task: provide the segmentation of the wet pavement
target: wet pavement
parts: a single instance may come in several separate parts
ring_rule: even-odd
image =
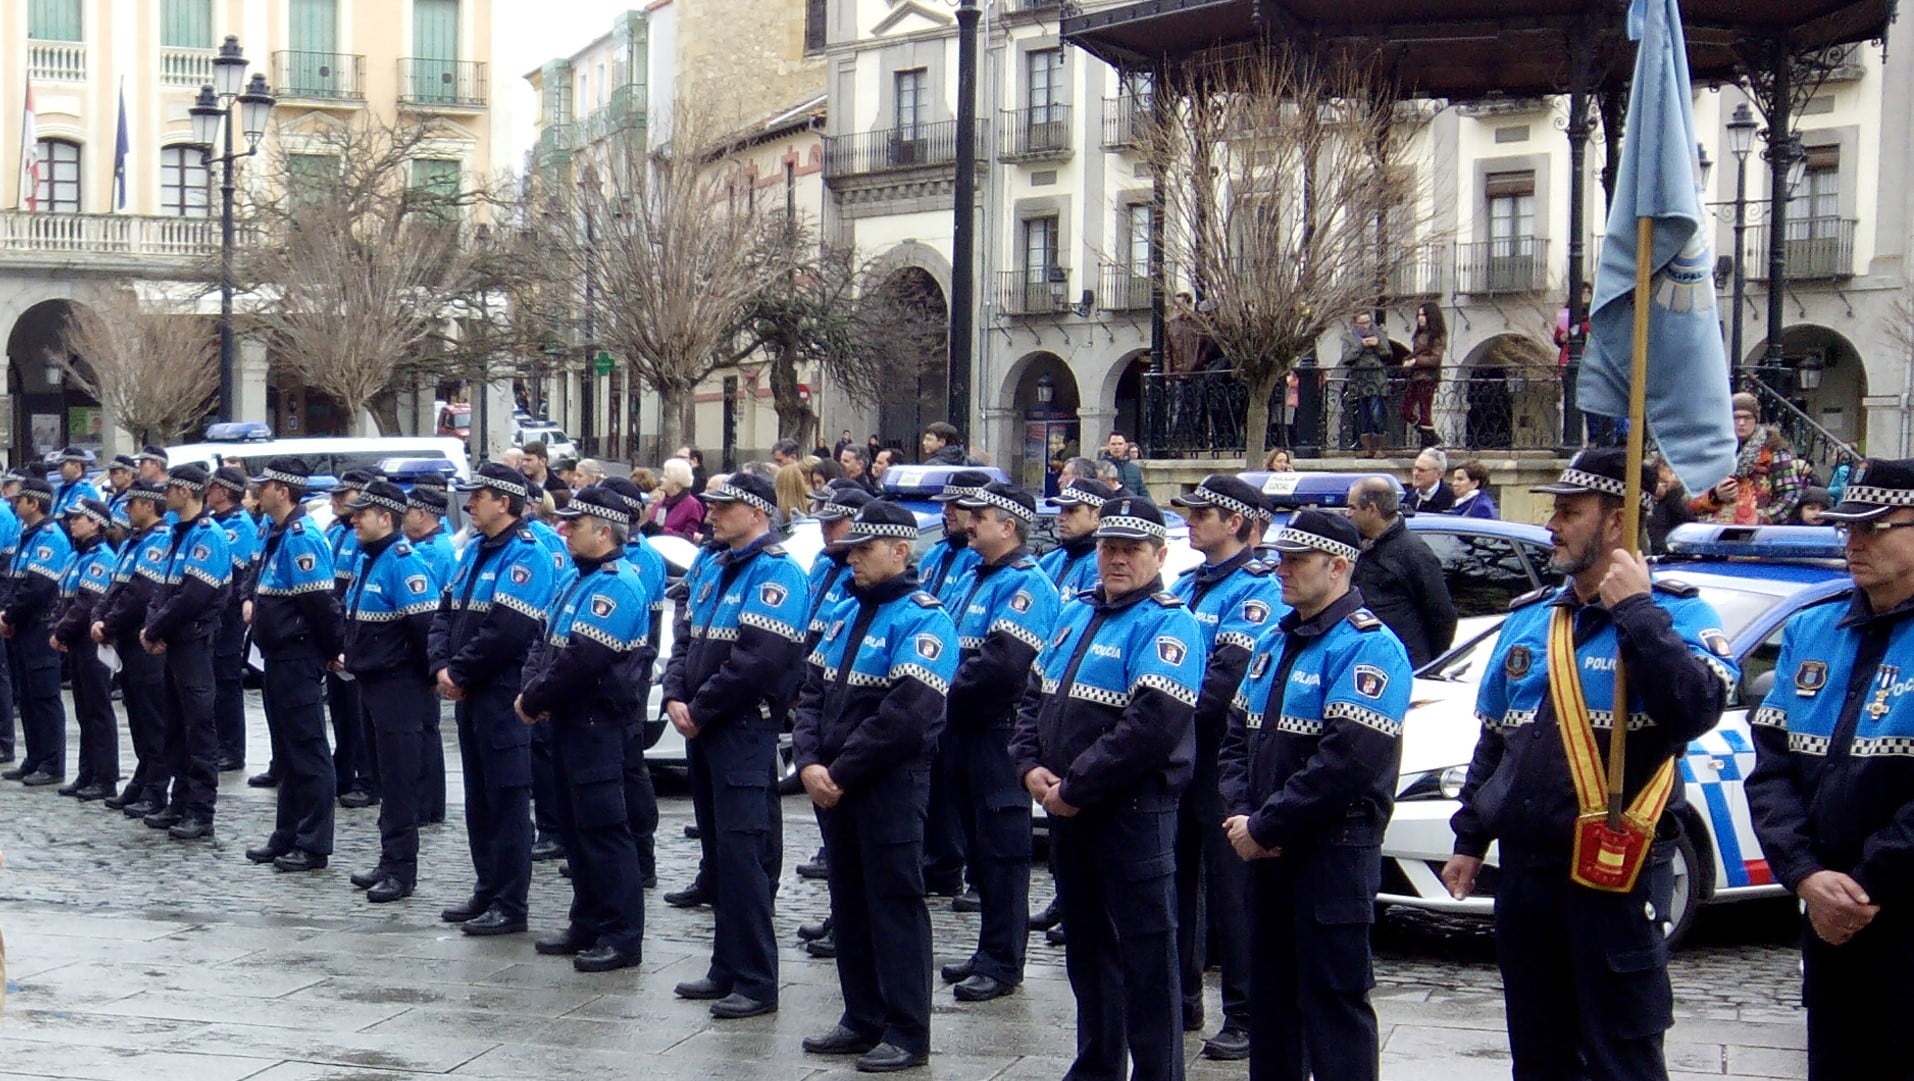
[[[370,905],[345,880],[377,860],[376,809],[339,811],[338,848],[327,870],[288,876],[243,859],[270,832],[273,793],[245,787],[246,772],[222,774],[216,842],[177,842],[103,807],[0,783],[0,918],[11,982],[0,1030],[0,1076],[153,1081],[300,1081],[452,1077],[801,1079],[851,1076],[850,1062],[803,1054],[798,1041],[828,1028],[839,1012],[834,967],[798,950],[795,928],[825,913],[824,884],[797,878],[793,868],[816,848],[817,828],[802,797],[785,799],[786,857],[776,916],[782,954],[779,1014],[723,1023],[670,993],[675,982],[703,975],[711,935],[709,910],[679,911],[648,894],[645,960],[639,968],[601,975],[576,974],[566,959],[535,956],[529,936],[468,939],[436,916],[469,892],[455,748],[448,737],[450,821],[423,831],[418,894],[398,904]],[[1791,916],[1786,904],[1756,903],[1707,910],[1673,967],[1679,1020],[1667,1043],[1675,1078],[1792,1078],[1806,1074]],[[1486,926],[1475,921],[1390,912],[1378,929],[1377,1006],[1384,1030],[1384,1077],[1420,1081],[1471,1081],[1509,1076],[1500,991]],[[936,994],[932,1068],[912,1075],[948,1079],[1045,1079],[1061,1077],[1073,1050],[1073,1005],[1059,951],[1033,935],[1026,983],[1017,996],[960,1008],[944,990]],[[689,883],[698,847],[682,833],[691,811],[681,788],[665,787],[658,847],[664,889]],[[554,863],[536,864],[531,905],[533,934],[559,926],[570,894]],[[932,904],[939,961],[968,955],[977,917]],[[1244,1064],[1203,1061],[1191,1035],[1189,1076],[1196,1080],[1245,1077]],[[264,726],[256,693],[249,693],[253,770],[265,763]],[[1051,892],[1040,863],[1032,876],[1036,904]],[[1212,972],[1209,1015],[1219,1016]]]

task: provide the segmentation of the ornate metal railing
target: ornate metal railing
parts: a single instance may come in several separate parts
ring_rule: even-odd
[[[1401,251],[1387,269],[1388,292],[1392,297],[1402,299],[1440,296],[1446,293],[1454,262],[1450,246],[1445,242],[1431,242],[1411,246]]]
[[[1855,245],[1856,219],[1829,217],[1811,217],[1800,219],[1790,219],[1785,223],[1786,237],[1784,241],[1785,271],[1789,281],[1837,279],[1854,276],[1855,270]],[[1747,269],[1750,280],[1768,280],[1771,230],[1755,230],[1753,243],[1754,253]]]
[[[1001,111],[999,155],[1006,160],[1036,160],[1068,157],[1072,149],[1071,109],[1066,105],[1052,104],[1048,106]]]
[[[481,62],[430,58],[404,58],[399,60],[400,102],[408,106],[474,108],[483,108],[487,101],[487,65]]]
[[[1048,268],[1031,271],[1020,270],[999,272],[998,306],[1001,313],[1014,316],[1050,315],[1062,313],[1070,308],[1069,267],[1053,266]]]
[[[954,121],[918,124],[908,128],[876,130],[829,137],[824,140],[824,173],[827,178],[876,173],[894,170],[953,165],[956,160],[956,125]],[[978,157],[981,162],[987,155],[987,126],[979,120]]]
[[[282,50],[273,54],[273,92],[284,99],[357,102],[365,99],[365,57],[361,55]]]
[[[1482,296],[1527,293],[1546,291],[1550,282],[1549,245],[1548,239],[1532,236],[1515,236],[1457,245],[1458,293]]]
[[[1129,93],[1113,97],[1104,97],[1103,102],[1101,145],[1104,149],[1123,149],[1137,146],[1142,142],[1151,114],[1151,104],[1148,98]]]
[[[1122,264],[1103,263],[1099,267],[1098,307],[1105,311],[1130,311],[1149,310],[1152,305],[1151,281],[1145,268]]]

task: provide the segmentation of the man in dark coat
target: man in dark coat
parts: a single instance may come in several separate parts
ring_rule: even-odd
[[[1446,651],[1453,642],[1458,616],[1443,576],[1440,561],[1422,539],[1407,530],[1395,485],[1383,477],[1368,477],[1354,483],[1349,494],[1350,517],[1364,538],[1364,550],[1355,567],[1353,582],[1361,592],[1369,609],[1402,640],[1416,668]]]

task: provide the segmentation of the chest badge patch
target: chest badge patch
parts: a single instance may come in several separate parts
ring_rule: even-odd
[[[1802,662],[1795,673],[1794,686],[1799,696],[1812,697],[1819,693],[1827,683],[1827,665],[1820,661],[1811,660]]]
[[[1511,678],[1521,678],[1529,672],[1532,662],[1531,650],[1526,646],[1518,645],[1510,648],[1505,657],[1505,673]]]
[[[1032,601],[1027,591],[1019,591],[1009,600],[1009,607],[1014,611],[1021,613],[1026,612],[1030,609]]]
[[[1065,641],[1069,638],[1071,628],[1067,625],[1059,629],[1051,644],[1052,648],[1057,648],[1062,646]]]
[[[1247,622],[1260,625],[1266,622],[1270,614],[1269,606],[1263,602],[1251,600],[1244,604],[1243,615]]]
[[[926,660],[935,661],[941,654],[944,644],[932,634],[921,634],[914,637],[914,645],[917,653]]]
[[[531,576],[530,569],[522,565],[514,565],[509,572],[509,580],[516,585],[523,585],[529,583]]]
[[[617,608],[616,601],[604,596],[595,596],[591,599],[590,608],[593,615],[599,618],[605,618],[610,616]]]
[[[1866,710],[1870,717],[1878,721],[1890,711],[1888,699],[1892,689],[1898,680],[1899,670],[1898,665],[1880,665],[1874,687],[1874,696]]]
[[[714,586],[710,583],[707,583],[702,586],[697,599],[697,604],[702,605],[707,602],[713,590]]]
[[[776,583],[765,583],[760,588],[760,597],[763,603],[775,608],[783,604],[788,595],[787,589]]]
[[[1363,696],[1372,699],[1379,699],[1386,688],[1389,680],[1387,674],[1381,669],[1372,665],[1363,664],[1355,667],[1353,671],[1354,686],[1357,692]]]
[[[1165,663],[1174,666],[1178,666],[1182,664],[1187,654],[1187,645],[1174,637],[1162,636],[1156,639],[1156,649],[1159,656]]]
[[[1731,648],[1727,637],[1724,632],[1717,628],[1704,629],[1700,634],[1700,638],[1703,644],[1718,657],[1726,658],[1730,656]]]
[[[309,553],[296,556],[294,561],[298,569],[302,571],[309,572],[315,569],[316,565],[316,557]]]

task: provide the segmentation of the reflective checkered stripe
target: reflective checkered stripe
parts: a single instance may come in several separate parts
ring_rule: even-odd
[[[694,625],[691,629],[691,635],[695,638],[706,638],[714,641],[735,642],[738,638],[738,628],[704,627]]]
[[[1478,714],[1486,726],[1504,729],[1514,729],[1534,724],[1538,711],[1534,709],[1509,709],[1499,718]]]
[[[844,683],[852,687],[867,688],[884,688],[890,685],[890,676],[859,672],[854,669],[845,673]]]
[[[368,623],[382,623],[395,622],[401,618],[401,613],[394,611],[368,611],[361,609],[351,613],[350,618],[357,622]]]
[[[822,669],[828,669],[828,662],[823,652],[819,649],[812,652],[807,659],[807,663]]]
[[[1074,682],[1069,691],[1069,697],[1109,707],[1121,709],[1127,708],[1131,694],[1094,687],[1081,682]]]
[[[1324,711],[1326,720],[1348,720],[1372,729],[1393,739],[1402,733],[1402,722],[1381,712],[1349,702],[1329,702]]]
[[[1770,707],[1764,706],[1757,709],[1750,719],[1750,723],[1756,726],[1778,728],[1784,730],[1788,728],[1788,716],[1786,711]]]
[[[1914,506],[1914,490],[1904,489],[1890,489],[1864,485],[1850,485],[1843,491],[1842,502],[1854,502],[1893,507]]]
[[[255,596],[293,596],[313,592],[332,592],[333,584],[327,581],[314,581],[291,587],[276,587],[261,585],[254,588]]]
[[[648,635],[643,635],[635,639],[623,639],[597,626],[573,622],[570,633],[598,643],[615,652],[624,653],[643,646],[648,641]]]
[[[1914,737],[1900,736],[1856,737],[1851,744],[1849,753],[1855,757],[1914,756]]]
[[[1276,731],[1286,734],[1305,737],[1319,737],[1323,734],[1325,726],[1323,720],[1299,717],[1292,715],[1283,715],[1277,720]]]
[[[1054,678],[1044,677],[1040,679],[1040,693],[1044,695],[1050,695],[1055,693],[1058,689],[1060,685],[1060,681]]]
[[[1712,672],[1722,681],[1724,685],[1732,690],[1737,682],[1734,671],[1713,654],[1705,651],[1697,650],[1693,653],[1699,657]]]
[[[984,638],[973,636],[958,636],[960,650],[973,652],[981,649],[984,643]]]
[[[1822,756],[1827,755],[1830,745],[1829,737],[1790,731],[1789,736],[1789,748],[1791,752]]]
[[[1042,637],[1031,629],[1007,619],[999,619],[989,627],[987,634],[1006,633],[1036,651],[1041,651],[1045,643]],[[981,641],[973,648],[981,648]]]
[[[739,618],[740,627],[750,627],[783,637],[788,640],[802,642],[804,635],[800,629],[788,623],[753,612],[743,612]],[[714,633],[713,638],[720,637]]]
[[[520,613],[533,620],[542,622],[546,614],[544,610],[510,594],[495,593],[495,603]],[[481,611],[490,605],[481,606],[477,602],[468,607],[468,611]]]
[[[1154,674],[1146,674],[1138,678],[1132,689],[1132,695],[1139,689],[1151,689],[1167,695],[1183,705],[1194,707],[1198,697],[1197,690],[1165,676]]]
[[[1485,726],[1506,729],[1516,729],[1536,723],[1539,713],[1538,709],[1509,709],[1500,719],[1478,712],[1477,717]],[[1610,710],[1590,710],[1589,714],[1592,726],[1596,729],[1612,729],[1614,725],[1614,713]],[[1655,726],[1653,719],[1645,712],[1634,712],[1629,715],[1628,727],[1631,732]]]
[[[1264,715],[1261,711],[1250,709],[1247,697],[1239,687],[1232,700],[1231,709],[1235,711],[1242,711],[1245,716],[1244,725],[1247,730],[1259,730],[1262,726]]]
[[[1219,632],[1216,639],[1216,646],[1221,647],[1233,646],[1248,651],[1253,651],[1257,641],[1251,636],[1234,630]]]
[[[889,679],[893,682],[904,679],[913,679],[923,684],[941,696],[949,694],[949,682],[921,664],[907,662],[893,666],[889,673]]]

